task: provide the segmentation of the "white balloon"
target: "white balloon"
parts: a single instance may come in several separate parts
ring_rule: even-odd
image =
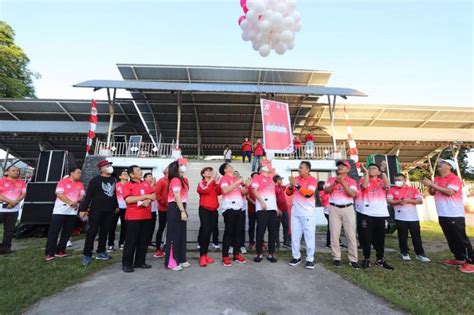
[[[247,0],[246,3],[246,7],[250,10],[254,10],[255,7],[258,1],[259,0]]]
[[[286,29],[290,30],[293,29],[295,22],[295,21],[294,17],[290,15],[290,16],[285,17],[283,21],[283,28]]]
[[[297,4],[297,0],[286,0],[287,6],[289,11],[291,12],[295,10]]]
[[[263,44],[263,43],[260,42],[256,40],[253,40],[252,43],[252,47],[255,51],[259,51],[259,50]]]
[[[257,36],[257,32],[253,30],[249,30],[248,32],[248,36],[250,40],[252,40]]]
[[[268,33],[270,31],[271,25],[270,21],[268,20],[261,20],[258,24],[258,28],[260,32],[264,33]]]
[[[267,33],[260,33],[262,32],[258,33],[257,34],[255,37],[255,41],[262,43],[262,44],[267,43],[270,41],[270,35]]]
[[[280,33],[280,41],[285,44],[289,44],[289,43],[293,42],[295,36],[293,32],[289,30],[286,30]]]
[[[277,2],[277,0],[267,0],[263,1],[265,2],[265,7],[268,9],[273,9],[275,6]]]
[[[286,52],[286,48],[284,44],[280,42],[273,46],[273,48],[278,55],[282,55]]]
[[[246,42],[250,40],[249,32],[247,31],[243,31],[245,32],[242,32],[241,38],[245,41],[246,41]]]
[[[249,29],[250,29],[251,26],[249,22],[246,19],[244,20],[240,23],[240,28],[243,30],[241,31],[245,31]]]
[[[299,22],[298,22],[294,25],[293,30],[295,32],[299,32],[301,30],[302,26],[302,24],[300,20]]]
[[[273,46],[280,42],[280,33],[272,33],[271,37],[270,42],[272,45]]]
[[[273,10],[269,9],[268,10],[268,6],[267,8],[262,15],[262,18],[265,20],[270,20],[270,19],[272,16],[274,12]]]
[[[281,14],[282,14],[282,16],[287,13],[288,8],[286,3],[284,2],[279,2],[275,7],[275,11]]]
[[[254,5],[253,10],[257,12],[258,15],[260,15],[264,13],[266,6],[265,8],[265,4],[263,0],[258,0],[260,1],[255,1]]]
[[[267,57],[270,54],[271,50],[271,46],[267,44],[265,44],[261,46],[259,50],[259,54],[263,57]]]
[[[292,43],[286,45],[286,49],[288,50],[292,50],[295,46],[294,42],[290,42]]]
[[[283,17],[281,13],[277,12],[276,12],[271,16],[270,20],[271,24],[271,28],[274,30],[277,30],[281,28],[283,24]]]
[[[301,20],[301,15],[299,11],[295,10],[292,14],[293,18],[294,18],[295,22],[297,22]]]
[[[259,15],[255,10],[251,10],[249,9],[248,13],[247,11],[246,19],[250,22],[256,24],[258,21]]]

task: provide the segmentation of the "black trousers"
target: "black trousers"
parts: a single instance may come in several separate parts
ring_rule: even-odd
[[[325,213],[324,215],[327,220],[328,224],[327,225],[326,242],[326,246],[330,246],[331,244],[330,233],[329,216],[329,215]]]
[[[114,212],[110,211],[92,211],[89,215],[89,228],[87,232],[84,246],[83,253],[86,256],[92,256],[95,238],[99,232],[99,238],[97,250],[97,253],[101,253],[105,252],[106,246],[107,237],[112,221]]]
[[[284,228],[283,229],[283,242],[286,243],[289,241],[289,234],[288,236],[289,230],[289,220],[288,211],[282,211],[282,213],[281,217],[277,217],[277,244],[281,243],[280,242],[280,238],[279,235],[280,231],[280,227]]]
[[[155,230],[157,218],[157,214],[156,212],[152,212],[152,218],[153,219],[149,220],[150,227],[148,228],[149,234],[148,245],[150,245],[152,241],[154,232]]]
[[[257,224],[256,249],[257,255],[262,255],[262,249],[264,238],[265,231],[268,229],[268,250],[269,254],[274,255],[275,251],[277,236],[277,212],[274,210],[267,210],[263,211],[258,211],[256,214]]]
[[[466,234],[465,223],[465,217],[439,217],[439,223],[442,229],[448,243],[450,250],[454,255],[457,260],[466,260],[470,263],[474,263],[474,258],[473,253],[472,246],[469,239]]]
[[[202,207],[199,207],[199,214],[200,222],[199,235],[200,255],[207,255],[211,236],[211,232],[215,225],[215,222],[217,222],[218,213],[217,210],[212,211]]]
[[[67,243],[73,232],[76,222],[76,215],[67,215],[53,214],[51,222],[49,228],[47,241],[45,251],[45,255],[54,255],[60,252],[65,252]],[[61,231],[61,235],[58,244],[58,237]]]
[[[181,221],[181,213],[176,203],[174,202],[170,202],[168,207],[167,214],[167,230],[166,239],[165,254],[166,252],[165,261],[165,266],[168,267],[169,265],[170,258],[173,258],[177,264],[183,263],[187,261],[186,256],[186,250],[187,234],[186,236],[187,228],[187,221]],[[185,208],[187,206],[184,204]]]
[[[255,212],[253,213],[249,213],[248,216],[248,220],[249,228],[248,232],[249,236],[249,243],[254,244],[255,244],[256,218],[256,214]]]
[[[120,219],[121,225],[119,240],[119,246],[124,244],[126,231],[126,227],[125,214],[126,209],[121,209],[120,208],[119,213],[114,213],[112,219],[111,226],[108,235],[108,246],[114,246],[115,238],[115,234],[119,218]]]
[[[15,226],[19,213],[17,212],[0,212],[0,225],[2,222],[4,226],[3,239],[3,240],[1,244],[1,247],[5,249],[10,249],[11,247],[12,241],[14,234]]]
[[[241,223],[240,232],[240,247],[245,247],[245,241],[246,237],[245,233],[246,221],[246,211],[242,211]]]
[[[124,247],[122,259],[122,265],[125,267],[141,266],[145,263],[148,246],[151,225],[149,220],[126,220],[127,228],[127,232]]]
[[[251,161],[251,151],[243,151],[242,153],[243,163],[245,163],[245,157],[249,158],[248,159],[249,164]]]
[[[216,212],[216,219],[214,225],[211,229],[212,240],[213,244],[218,245],[219,243],[219,228],[218,226],[219,214],[220,213]]]
[[[156,243],[156,248],[159,249],[161,248],[162,239],[164,231],[166,227],[167,221],[167,212],[165,211],[158,211],[158,228],[155,239]]]
[[[371,246],[373,245],[376,252],[376,256],[377,260],[382,260],[384,256],[385,234],[385,223],[386,217],[377,217],[369,216],[359,213],[358,217],[359,236],[359,240],[363,250],[363,254],[365,259],[370,259],[371,253]]]
[[[227,209],[223,214],[225,226],[223,241],[222,253],[223,257],[229,257],[229,249],[231,245],[233,248],[233,254],[236,255],[240,253],[240,239],[242,216],[243,211],[239,209],[240,210]]]
[[[414,248],[416,255],[420,255],[424,256],[425,254],[423,247],[421,238],[420,225],[419,221],[406,221],[396,220],[397,231],[399,243],[399,246],[401,254],[407,255],[409,251],[408,244],[408,232],[410,232],[411,237]]]

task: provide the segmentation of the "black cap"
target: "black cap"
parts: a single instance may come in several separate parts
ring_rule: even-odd
[[[273,181],[276,182],[281,179],[283,179],[280,175],[276,175],[274,176],[273,177]]]

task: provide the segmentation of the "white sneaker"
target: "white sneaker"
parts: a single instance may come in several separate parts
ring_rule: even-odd
[[[233,247],[229,247],[229,251],[228,252],[229,254],[233,254]]]
[[[214,250],[220,250],[220,245],[218,244],[212,244],[213,251]]]
[[[73,246],[72,242],[70,240],[66,243],[68,244],[65,246],[69,248]]]
[[[241,254],[247,254],[247,251],[245,247],[241,247],[240,250]]]
[[[411,259],[409,255],[407,253],[406,255],[402,254],[401,253],[401,257],[403,261],[410,261]]]
[[[420,255],[416,255],[416,259],[422,262],[431,262],[431,261],[428,257]]]
[[[199,250],[200,249],[200,245],[199,244],[195,247]]]
[[[179,271],[183,270],[183,267],[180,265],[177,266],[173,268],[170,269],[173,271]]]
[[[181,263],[180,266],[183,268],[187,268],[191,267],[191,264],[190,263],[186,261],[186,262]]]
[[[107,252],[110,253],[114,252],[114,246],[108,246]]]

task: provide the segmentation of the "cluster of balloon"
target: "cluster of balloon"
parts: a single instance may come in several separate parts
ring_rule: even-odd
[[[253,49],[259,52],[262,57],[268,57],[272,50],[279,55],[283,55],[286,51],[294,48],[295,33],[301,30],[301,15],[296,9],[297,0],[240,0],[240,4],[245,14],[238,18],[238,23],[242,31],[242,39],[245,41],[251,41]]]

